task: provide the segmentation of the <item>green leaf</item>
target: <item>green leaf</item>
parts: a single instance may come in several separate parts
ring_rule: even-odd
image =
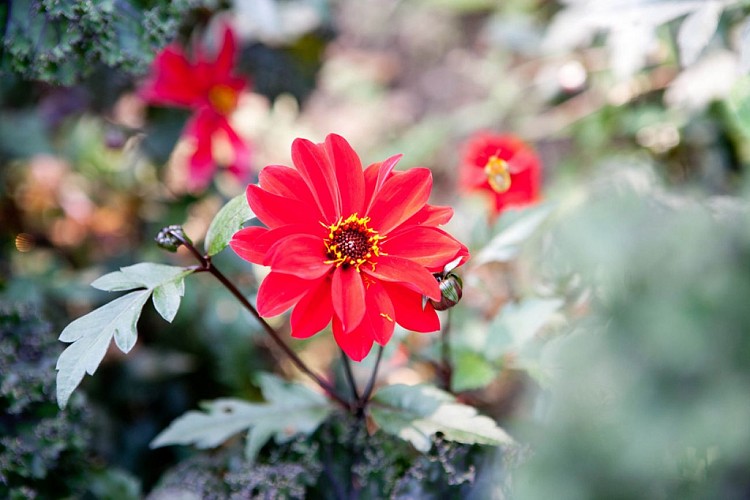
[[[508,303],[495,318],[490,326],[487,342],[484,354],[488,359],[496,359],[505,354],[510,350],[518,351],[528,344],[540,330],[562,306],[563,301],[559,299],[547,299],[531,298],[518,303]]]
[[[239,230],[246,221],[254,217],[253,213],[248,205],[246,196],[243,194],[237,196],[228,202],[217,214],[212,221],[207,232],[204,244],[205,250],[210,257],[222,251],[228,244],[233,234]]]
[[[454,363],[452,377],[452,387],[454,391],[458,392],[482,388],[489,384],[498,375],[498,370],[480,353],[465,350],[454,354]]]
[[[137,288],[145,288],[152,289],[169,282],[185,276],[191,273],[193,269],[182,267],[178,267],[155,263],[139,263],[134,265],[121,268],[120,270],[105,275],[92,282],[91,286],[98,289],[108,291],[118,291],[131,290]]]
[[[153,292],[153,303],[158,313],[167,321],[171,323],[176,315],[182,298],[184,295],[184,278],[179,278],[156,287]]]
[[[73,391],[80,383],[86,373],[93,374],[102,360],[113,338],[117,347],[126,354],[132,349],[137,340],[137,323],[143,307],[153,292],[154,307],[164,319],[170,322],[174,319],[184,292],[184,277],[192,272],[192,269],[151,263],[139,263],[105,275],[94,281],[91,286],[104,290],[119,291],[143,288],[120,297],[69,324],[59,336],[59,341],[71,343],[60,356],[57,363],[57,395],[60,408],[64,407]]]
[[[732,117],[742,133],[747,137],[750,137],[750,77],[746,76],[737,81],[731,92],[727,102]],[[750,33],[750,26],[747,31]],[[748,52],[750,55],[750,48]]]
[[[314,432],[331,411],[331,406],[325,397],[299,384],[289,383],[269,374],[260,374],[260,385],[267,403],[251,403],[235,399],[221,399],[203,404],[204,412],[190,411],[173,422],[150,443],[152,448],[176,444],[193,444],[200,448],[209,448],[216,447],[238,432],[248,429],[246,445],[246,458],[252,462],[261,448],[273,436],[277,442],[284,442],[298,434],[309,434]]]
[[[425,385],[416,385],[410,386],[398,384],[385,387],[375,395],[371,409],[372,418],[383,430],[410,442],[421,452],[428,452],[432,445],[432,436],[438,432],[442,433],[446,439],[467,444],[476,444],[499,445],[512,443],[513,439],[490,418],[478,414],[475,408],[457,402],[453,396],[433,386]]]
[[[81,381],[86,373],[93,375],[101,362],[114,335],[117,346],[124,352],[128,352],[136,342],[135,328],[143,306],[148,299],[151,291],[145,290],[133,292],[118,298],[111,302],[74,321],[65,328],[58,339],[64,342],[74,342],[61,353],[57,363],[57,399],[61,408],[65,407],[71,394]]]
[[[517,256],[523,243],[529,238],[548,217],[552,212],[553,207],[546,205],[535,208],[495,236],[479,253],[475,259],[475,263],[480,264],[491,262],[506,262],[511,260]]]

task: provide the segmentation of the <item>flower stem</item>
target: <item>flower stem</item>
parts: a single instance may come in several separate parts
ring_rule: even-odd
[[[283,350],[297,368],[314,380],[328,395],[332,399],[348,411],[355,411],[355,407],[339,395],[333,387],[310,369],[302,359],[286,344],[275,330],[259,314],[255,308],[228,278],[215,267],[212,262],[210,256],[205,256],[200,253],[191,242],[177,234],[170,233],[177,239],[201,262],[201,270],[210,273],[255,317],[277,345]]]
[[[341,355],[347,380],[352,392],[353,400],[358,405],[360,398],[352,371],[351,364],[347,355],[341,349]]]
[[[444,328],[441,331],[441,351],[442,365],[440,371],[443,387],[447,392],[452,392],[452,374],[453,370],[450,343],[451,317],[452,310],[449,308]]]
[[[364,416],[364,411],[368,403],[374,387],[382,357],[384,349],[383,346],[378,345],[378,352],[376,362],[367,385],[359,401],[357,412],[357,416],[361,418]]]

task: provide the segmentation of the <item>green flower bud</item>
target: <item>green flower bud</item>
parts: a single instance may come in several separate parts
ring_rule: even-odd
[[[456,305],[460,300],[462,296],[462,280],[457,274],[449,273],[445,276],[436,275],[437,280],[438,279],[441,292],[441,300],[438,302],[431,300],[430,301],[434,309],[440,311],[446,310]]]
[[[183,244],[182,241],[192,243],[188,236],[184,232],[183,228],[179,225],[170,225],[160,230],[155,239],[158,246],[170,252],[176,252],[179,247]]]

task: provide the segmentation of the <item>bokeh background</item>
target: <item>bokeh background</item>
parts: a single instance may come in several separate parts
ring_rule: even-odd
[[[267,164],[290,164],[290,145],[295,136],[320,141],[331,131],[345,136],[367,164],[403,152],[400,168],[428,166],[435,176],[432,203],[452,205],[457,213],[447,229],[470,246],[474,259],[463,269],[464,299],[450,314],[454,388],[462,400],[498,420],[520,444],[515,448],[484,453],[471,462],[472,477],[452,471],[463,496],[477,498],[750,498],[750,236],[747,171],[750,159],[750,5],[747,1],[627,0],[381,0],[91,1],[13,0],[0,6],[0,303],[0,491],[14,497],[159,498],[169,485],[193,481],[196,492],[215,487],[200,461],[211,458],[186,447],[151,450],[147,444],[172,420],[207,399],[229,396],[259,400],[255,374],[262,369],[295,378],[296,371],[227,292],[204,276],[192,277],[177,320],[167,325],[147,306],[140,321],[138,345],[127,357],[112,349],[94,377],[87,377],[68,410],[59,412],[54,397],[54,361],[63,347],[55,338],[66,324],[112,298],[88,285],[101,274],[141,261],[191,265],[188,253],[166,254],[152,242],[160,227],[180,223],[193,240],[200,242],[219,207],[246,188],[221,171],[206,191],[189,192],[185,180],[186,145],[179,140],[187,112],[147,106],[136,93],[156,52],[169,42],[208,38],[219,19],[231,22],[242,44],[237,70],[252,80],[251,90],[243,94],[231,124],[252,145],[255,170]],[[515,134],[535,148],[543,164],[544,199],[537,205],[490,216],[486,198],[458,189],[464,142],[482,129]],[[400,344],[388,350],[381,381],[412,383],[436,379],[437,337],[399,332]],[[301,356],[319,371],[339,370],[330,335],[294,343]],[[215,258],[218,265],[250,294],[263,274],[227,250]],[[389,491],[394,498],[437,497],[424,471]],[[263,494],[268,478],[247,474],[225,483],[238,498]],[[315,481],[287,469],[289,483]],[[354,373],[365,384],[369,361]]]

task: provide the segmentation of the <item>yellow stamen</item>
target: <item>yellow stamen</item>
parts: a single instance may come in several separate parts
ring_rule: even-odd
[[[373,271],[376,263],[370,259],[380,255],[379,242],[385,238],[379,235],[374,229],[368,227],[370,217],[359,217],[356,212],[346,219],[341,218],[334,224],[329,226],[323,225],[328,228],[328,236],[324,243],[328,260],[323,261],[327,264],[333,264],[337,267],[346,266],[353,266],[358,272],[363,264],[371,264]]]
[[[386,313],[380,313],[380,316],[386,319],[387,321],[391,322],[395,321]]]
[[[484,168],[490,187],[497,193],[503,193],[509,190],[511,186],[511,178],[507,162],[495,156],[491,156]]]
[[[239,95],[236,90],[224,84],[219,84],[212,87],[209,91],[208,99],[212,107],[219,113],[223,115],[226,115],[230,113],[236,108]]]

